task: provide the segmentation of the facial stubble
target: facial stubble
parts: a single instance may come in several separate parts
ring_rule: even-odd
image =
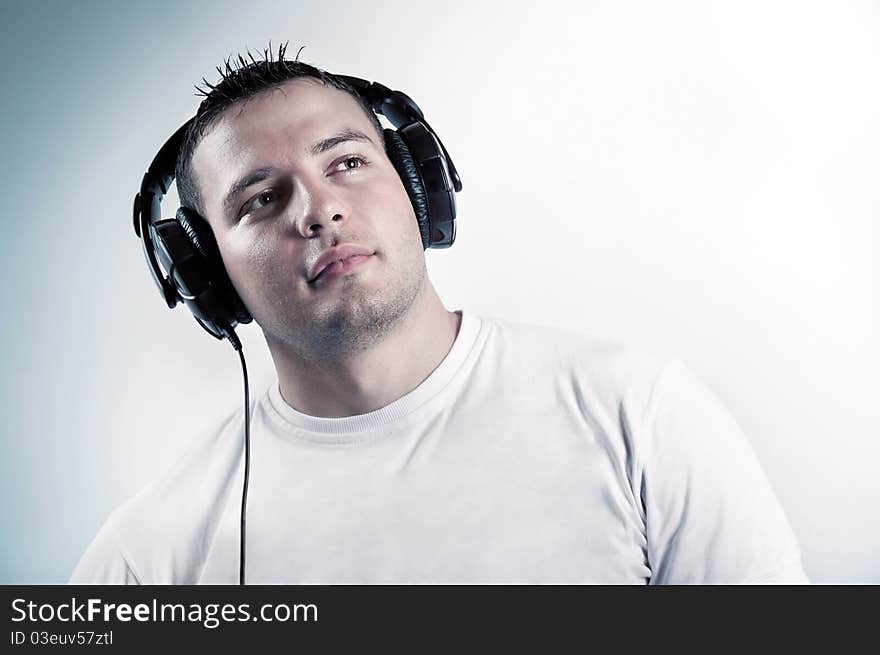
[[[319,365],[342,360],[368,350],[402,323],[417,303],[424,290],[427,273],[423,259],[419,262],[413,262],[408,271],[398,271],[398,275],[378,288],[366,288],[356,273],[334,282],[340,287],[322,291],[335,297],[335,303],[315,303],[294,317],[289,317],[279,333],[271,334],[264,328],[264,333],[268,341],[280,342],[285,349],[304,361]]]

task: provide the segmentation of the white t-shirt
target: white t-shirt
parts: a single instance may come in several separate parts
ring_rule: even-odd
[[[300,413],[284,402],[276,383],[252,403],[250,484],[247,506],[247,581],[252,584],[367,583],[806,583],[795,536],[745,436],[720,402],[681,362],[562,331],[483,319],[464,311],[459,333],[447,357],[421,385],[391,404],[367,414],[341,418],[317,418]],[[239,559],[239,517],[243,471],[243,411],[239,411],[200,437],[170,471],[112,513],[72,574],[71,583],[237,583]]]

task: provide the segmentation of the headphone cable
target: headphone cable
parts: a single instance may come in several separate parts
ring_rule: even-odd
[[[232,328],[227,322],[215,321],[224,336],[238,353],[241,361],[244,385],[245,447],[244,477],[242,491],[240,518],[240,547],[239,570],[239,586],[245,586],[246,540],[246,517],[247,497],[249,481],[250,453],[249,406],[249,391],[247,370],[241,342]]]

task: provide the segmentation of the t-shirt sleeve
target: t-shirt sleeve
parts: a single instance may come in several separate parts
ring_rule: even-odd
[[[651,584],[805,584],[809,582],[802,568],[799,546],[782,508],[747,439],[732,416],[713,393],[678,359],[666,364],[655,385],[645,418],[644,428],[647,439],[642,456],[641,496],[645,514],[649,564],[652,570]]]
[[[110,517],[99,531],[77,564],[67,584],[82,584],[129,585],[141,584],[138,577],[133,570],[120,545],[117,533]]]

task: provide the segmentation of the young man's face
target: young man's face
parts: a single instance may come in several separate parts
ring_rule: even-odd
[[[349,94],[309,78],[298,79],[229,109],[195,149],[191,168],[203,199],[203,208],[218,243],[228,273],[239,294],[270,342],[286,344],[301,352],[320,350],[322,346],[358,349],[405,314],[421,292],[426,274],[420,234],[410,200],[369,118]],[[315,278],[323,259],[333,253],[358,255],[329,265]]]

